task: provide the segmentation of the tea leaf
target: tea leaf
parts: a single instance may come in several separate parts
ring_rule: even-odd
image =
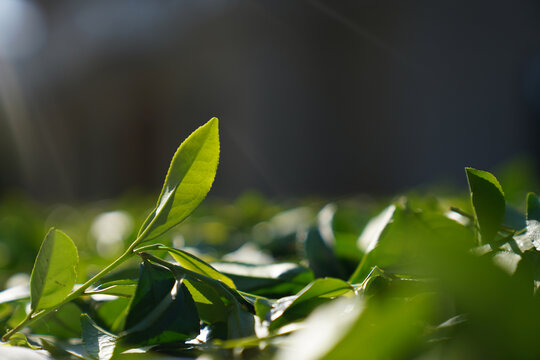
[[[344,274],[332,248],[325,242],[319,228],[312,227],[314,228],[309,229],[304,240],[304,247],[309,266],[313,271],[316,278],[329,277],[344,278]]]
[[[293,294],[299,291],[309,283],[315,279],[311,270],[301,265],[289,262],[285,263],[263,264],[258,265],[233,262],[217,262],[212,263],[214,267],[233,280],[237,285],[238,290],[249,292],[256,295],[272,296]]]
[[[209,277],[223,282],[233,289],[236,288],[234,283],[231,279],[214,268],[210,265],[195,256],[184,251],[164,246],[160,246],[159,249],[168,251],[171,256],[183,267],[187,269]]]
[[[290,322],[306,316],[316,307],[334,298],[348,293],[352,293],[352,289],[351,285],[341,279],[328,278],[317,279],[303,289],[296,295],[282,298],[274,303],[271,310],[271,329],[276,329]]]
[[[169,270],[161,266],[144,261],[141,266],[139,284],[132,301],[126,321],[126,332],[123,336],[124,343],[142,345],[164,344],[189,339],[199,333],[199,318],[195,304],[192,297],[183,282],[176,280]]]
[[[60,303],[71,291],[76,281],[78,261],[78,255],[76,246],[70,238],[64,233],[55,229],[51,229],[45,237],[35,261],[30,283],[31,293],[31,307],[33,311],[52,307]]]
[[[86,314],[82,314],[81,317],[82,337],[86,350],[93,359],[102,360],[110,360],[113,356],[116,344],[116,337],[97,326],[93,320]]]
[[[226,323],[227,319],[227,308],[226,306],[227,300],[217,288],[205,282],[191,278],[185,278],[184,282],[194,301],[201,320],[209,324],[213,324],[219,322]]]
[[[180,146],[173,157],[160,195],[155,208],[143,224],[138,235],[139,242],[147,241],[160,235],[181,222],[199,205],[206,196],[210,189],[214,180],[217,168],[219,156],[219,145],[218,118],[212,118],[209,122],[195,130]]]
[[[503,221],[505,214],[505,200],[503,191],[498,181],[491,173],[471,168],[466,168],[466,172],[470,191],[472,204],[474,211],[476,224],[479,230],[482,243],[489,243],[493,241]]]

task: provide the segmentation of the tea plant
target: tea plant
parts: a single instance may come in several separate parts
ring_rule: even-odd
[[[364,200],[298,207],[281,212],[253,201],[235,208],[225,204],[212,210],[221,215],[211,225],[222,230],[225,244],[214,244],[214,248],[226,248],[243,236],[250,241],[238,250],[208,262],[208,253],[197,257],[192,248],[178,248],[155,242],[167,239],[167,233],[193,212],[209,192],[215,175],[219,156],[218,120],[214,118],[190,135],[179,147],[172,161],[156,205],[124,252],[109,265],[81,285],[76,282],[86,276],[78,271],[77,247],[67,234],[54,228],[47,233],[36,258],[28,287],[9,288],[0,293],[0,325],[6,330],[0,355],[16,350],[27,356],[48,354],[54,358],[117,359],[175,357],[225,359],[396,359],[539,358],[540,310],[540,200],[532,193],[527,194],[525,215],[507,204],[502,186],[491,173],[466,167],[470,197],[401,197],[382,208],[378,202],[367,206]],[[134,278],[122,264],[133,258],[140,259],[139,273]],[[210,236],[204,223],[193,222],[190,229],[201,236]],[[380,212],[373,216],[374,207]]]

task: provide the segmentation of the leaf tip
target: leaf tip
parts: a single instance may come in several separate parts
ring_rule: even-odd
[[[487,171],[481,170],[476,169],[471,167],[465,167],[465,169],[470,188],[471,186],[471,179],[475,178],[484,180],[494,185],[503,196],[504,198],[504,192],[501,185],[495,176],[491,173]],[[471,190],[472,192],[472,187]]]

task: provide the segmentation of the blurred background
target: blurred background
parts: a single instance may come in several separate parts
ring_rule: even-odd
[[[38,200],[94,200],[117,196],[133,188],[157,194],[173,153],[183,139],[213,116],[220,117],[222,155],[212,196],[232,197],[253,188],[270,197],[315,195],[336,196],[360,193],[391,194],[434,181],[464,184],[464,165],[490,170],[513,159],[525,157],[534,168],[539,159],[540,83],[540,2],[531,0],[507,2],[479,1],[367,1],[277,0],[131,1],[0,0],[0,195],[18,189]]]

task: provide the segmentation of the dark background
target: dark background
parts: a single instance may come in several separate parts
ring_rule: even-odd
[[[108,1],[45,1],[1,0],[0,13],[0,194],[18,188],[41,200],[99,199],[118,195],[134,187],[153,192],[159,191],[172,154],[186,135],[215,115],[220,118],[222,153],[213,195],[234,196],[254,187],[270,196],[339,195],[358,193],[393,193],[430,182],[464,182],[464,165],[488,170],[524,154],[535,164],[539,161],[540,75],[540,3],[536,1],[386,1],[259,0],[213,1]]]

